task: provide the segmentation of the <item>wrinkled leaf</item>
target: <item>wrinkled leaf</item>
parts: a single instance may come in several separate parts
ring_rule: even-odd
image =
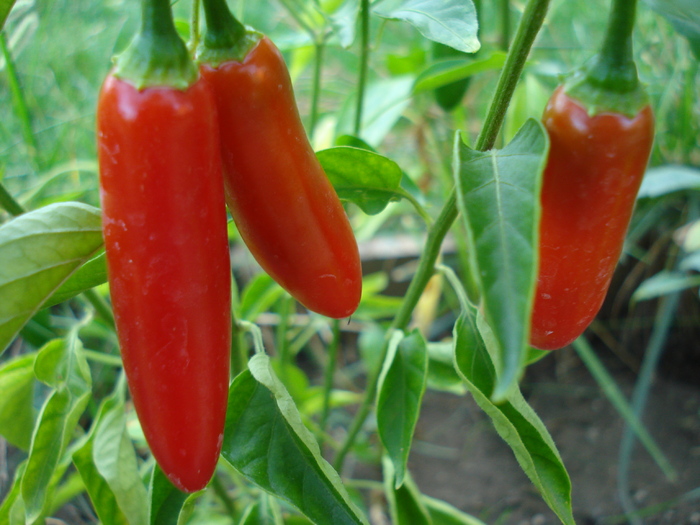
[[[454,330],[455,348],[455,364],[478,405],[491,419],[497,432],[512,449],[518,462],[525,473],[540,492],[544,500],[565,525],[574,525],[571,503],[571,483],[567,472],[554,443],[545,426],[525,400],[517,387],[509,389],[507,398],[499,404],[494,404],[488,395],[492,390],[496,375],[491,355],[497,353],[497,349],[489,349],[480,334],[480,324],[477,319],[477,309],[472,305],[468,305],[462,312]],[[496,341],[490,341],[492,347]]]
[[[312,434],[303,426],[300,415],[289,394],[273,373],[267,356],[258,353],[249,361],[249,369],[238,375],[231,385],[222,453],[223,457],[246,478],[270,493],[291,503],[314,522],[321,525],[368,524],[351,502],[337,474],[321,455],[319,447]]]
[[[40,309],[42,304],[56,291],[67,278],[102,247],[100,211],[93,207],[78,203],[63,203],[48,206],[22,215],[0,226],[0,352],[1,354],[25,323]]]
[[[317,155],[329,179],[333,185],[340,199],[353,202],[369,215],[373,215],[382,211],[391,201],[400,199],[404,193],[400,186],[402,175],[401,168],[392,160],[370,151],[348,146],[340,146],[317,152]]]
[[[355,39],[358,17],[360,9],[360,0],[346,0],[330,17],[329,16],[332,29],[336,35],[341,46],[347,48],[351,46]]]
[[[27,520],[31,522],[40,516],[46,502],[50,483],[61,462],[79,419],[89,400],[91,393],[91,380],[89,367],[82,353],[82,346],[75,328],[65,340],[56,340],[49,343],[39,351],[34,366],[35,376],[54,389],[49,395],[40,411],[32,439],[25,474],[22,480],[22,498],[26,506]]]
[[[525,361],[537,267],[537,251],[541,178],[548,151],[548,138],[540,122],[530,118],[505,149],[481,152],[470,149],[459,138],[455,148],[455,170],[459,208],[468,230],[477,269],[476,275],[481,291],[486,320],[493,330],[500,348],[500,358],[496,362],[497,377],[493,392],[486,392],[495,399],[502,398],[514,383]]]
[[[475,8],[471,0],[379,0],[373,7],[374,12],[381,17],[389,19],[402,20],[411,24],[415,27],[428,39],[467,53],[474,53],[481,47],[478,38],[478,21]]]
[[[4,364],[0,369],[0,434],[11,444],[26,451],[30,444],[35,416],[33,405],[34,393],[34,374],[33,369],[36,353],[31,353],[16,358]]]
[[[472,59],[451,59],[433,63],[416,78],[413,88],[413,93],[415,94],[436,89],[485,71],[500,69],[505,62],[506,53],[501,52],[495,52],[491,55],[483,59],[474,60]]]
[[[416,425],[419,417],[421,404],[426,387],[428,360],[426,343],[419,330],[414,330],[411,334],[398,340],[392,338],[379,380],[377,403],[377,414],[378,432],[394,468],[396,488],[401,487],[407,470],[407,462]]]

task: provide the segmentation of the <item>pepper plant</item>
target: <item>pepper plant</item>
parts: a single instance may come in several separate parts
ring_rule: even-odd
[[[422,494],[408,461],[427,388],[470,395],[509,447],[556,520],[575,524],[571,480],[549,431],[520,391],[520,381],[528,366],[553,354],[535,348],[558,349],[580,336],[598,311],[621,251],[653,137],[652,99],[642,90],[634,60],[635,0],[613,0],[600,53],[554,94],[544,116],[521,111],[523,77],[551,12],[550,0],[527,0],[513,28],[508,1],[498,13],[470,0],[347,0],[340,2],[281,0],[274,16],[248,18],[246,2],[141,0],[124,7],[103,6],[125,29],[104,48],[119,49],[113,70],[105,55],[102,78],[89,77],[98,124],[82,123],[89,131],[89,159],[48,169],[52,158],[63,154],[33,129],[36,122],[14,55],[39,8],[28,2],[0,1],[0,25],[9,18],[13,34],[0,33],[6,75],[23,147],[0,166],[0,392],[0,435],[22,453],[0,506],[0,524],[42,523],[74,497],[88,496],[95,520],[103,523],[370,524],[370,491],[384,494],[383,512],[395,525],[482,523],[462,509]],[[401,297],[383,294],[387,274],[362,272],[358,245],[407,223],[422,242]],[[391,149],[391,137],[434,113],[435,95],[441,109],[428,128],[436,174],[423,181],[407,163],[424,151]],[[392,77],[381,79],[374,72],[377,45],[391,28],[420,42],[422,52],[386,61]],[[663,455],[622,395],[613,399],[646,447],[665,465]],[[700,35],[698,10],[680,8],[690,22],[677,27],[696,53]],[[381,483],[348,475],[350,461],[368,462],[381,470]],[[583,335],[575,345],[598,378],[604,376]],[[250,278],[236,261],[241,251],[252,255],[263,269]],[[361,373],[349,379],[340,361],[359,349]],[[329,109],[322,95],[346,85],[345,101]],[[320,374],[300,366],[309,355],[323,365]],[[483,44],[498,25],[498,50]],[[119,9],[140,11],[138,27]],[[289,29],[275,46],[276,22]],[[449,330],[436,330],[440,313],[449,320]],[[311,69],[308,91],[299,75]],[[448,237],[456,246],[456,259],[446,249]]]

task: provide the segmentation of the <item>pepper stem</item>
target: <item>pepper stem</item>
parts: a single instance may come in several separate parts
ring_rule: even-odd
[[[633,34],[636,10],[636,0],[612,0],[612,5],[604,39],[599,52],[589,64],[574,74],[565,87],[567,94],[581,102],[591,115],[606,111],[614,112],[633,117],[645,106],[649,103],[647,94],[639,80],[633,54]]]
[[[197,61],[206,63],[215,67],[226,61],[242,61],[250,50],[262,37],[261,33],[255,31],[245,26],[234,17],[225,0],[203,0],[204,9],[207,28],[203,39],[197,50]]]
[[[197,78],[197,71],[189,55],[185,44],[176,32],[169,0],[143,0],[141,26],[135,38],[129,46],[116,60],[115,76],[132,83],[137,89],[158,86],[171,87],[186,90]]]

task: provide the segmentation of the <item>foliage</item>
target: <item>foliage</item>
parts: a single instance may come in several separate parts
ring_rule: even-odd
[[[510,54],[502,46],[505,19],[494,3],[453,0],[265,0],[233,3],[234,14],[275,40],[290,67],[301,112],[321,162],[348,211],[362,248],[408,236],[420,247],[407,253],[420,264],[406,271],[410,284],[398,298],[389,292],[397,277],[383,270],[364,276],[362,301],[351,321],[339,323],[302,311],[278,285],[251,265],[234,226],[229,229],[233,248],[235,340],[242,371],[232,380],[222,461],[206,490],[189,496],[179,492],[153,464],[131,406],[117,350],[102,248],[93,120],[97,93],[114,54],[124,49],[138,22],[139,2],[0,1],[0,86],[0,436],[25,454],[0,505],[0,524],[40,523],[72,496],[84,491],[101,523],[243,523],[305,524],[368,523],[368,480],[352,480],[344,473],[347,455],[382,470],[383,513],[397,524],[480,524],[477,518],[420,492],[421,480],[413,478],[407,463],[426,388],[472,396],[513,452],[527,476],[562,523],[573,523],[571,482],[551,435],[520,392],[518,381],[530,363],[549,356],[527,347],[527,333],[535,277],[539,187],[548,142],[536,120],[561,76],[589,59],[600,39],[608,1],[551,2],[542,31],[528,9],[542,0],[512,4],[521,28],[539,36],[532,50],[516,37]],[[636,55],[641,78],[648,86],[657,118],[657,139],[628,240],[628,256],[643,264],[649,238],[665,238],[670,244],[662,270],[638,285],[630,304],[661,299],[654,346],[662,346],[678,301],[667,300],[686,290],[697,300],[700,266],[700,100],[697,96],[700,20],[695,2],[648,0],[639,6]],[[586,364],[669,477],[674,474],[640,421],[647,378],[630,407],[585,342],[577,345]],[[438,109],[432,91],[465,78],[471,79],[464,102],[449,113]],[[189,23],[191,2],[174,2],[178,30],[186,40],[199,34]],[[440,42],[477,56],[433,61],[432,42]],[[457,247],[456,257],[438,257],[448,230]],[[499,75],[512,79],[515,92],[504,94]],[[400,258],[402,248],[392,244],[382,257]],[[369,16],[369,34],[363,34],[362,14]]]

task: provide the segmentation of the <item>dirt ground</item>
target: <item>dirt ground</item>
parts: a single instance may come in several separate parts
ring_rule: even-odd
[[[416,445],[410,460],[410,469],[423,492],[446,501],[490,524],[545,525],[559,523],[519,467],[512,453],[471,398],[429,392],[426,396],[416,435]],[[574,515],[578,524],[625,523],[617,490],[618,459],[623,425],[621,417],[603,395],[585,367],[569,348],[530,367],[523,383],[524,393],[551,433],[572,479]],[[638,442],[635,447],[630,470],[631,497],[639,509],[661,504],[659,509],[643,519],[643,524],[700,524],[700,406],[700,383],[687,384],[671,378],[656,378],[645,413],[644,422],[678,474],[676,481],[670,482]],[[618,371],[614,377],[628,397],[633,387],[634,374]]]

